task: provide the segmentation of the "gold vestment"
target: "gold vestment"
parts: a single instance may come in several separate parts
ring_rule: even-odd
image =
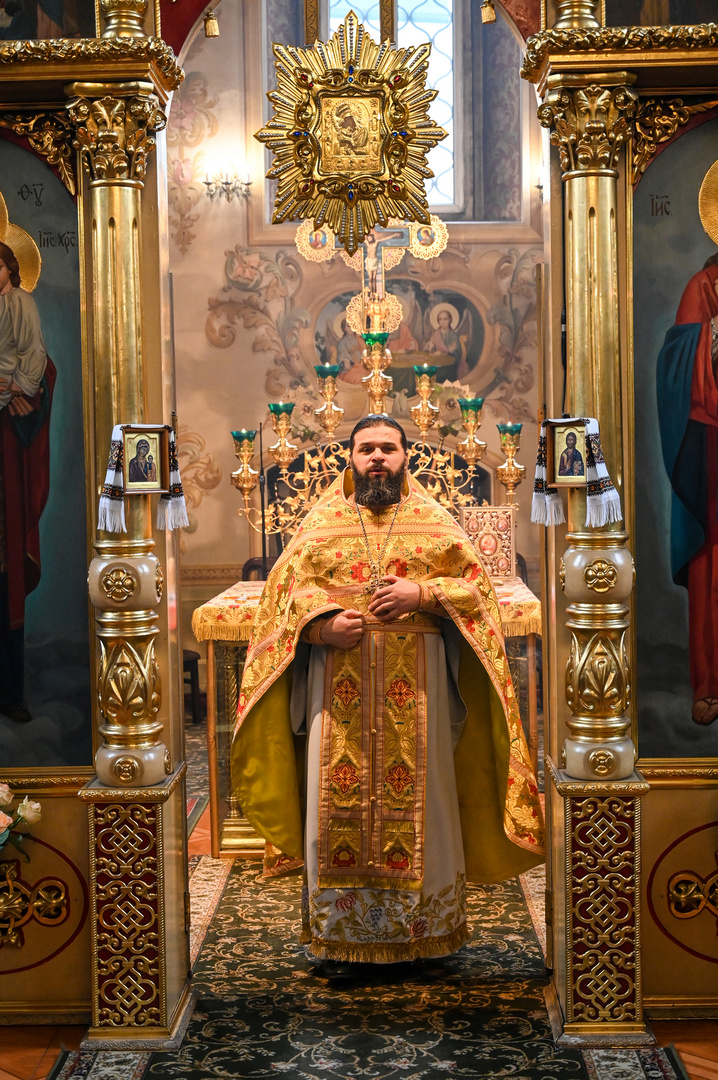
[[[445,620],[433,613],[415,612],[387,626],[368,614],[371,566],[356,509],[340,477],[308,515],[269,575],[255,619],[242,684],[232,756],[232,780],[242,811],[257,831],[292,860],[303,859],[302,769],[289,719],[292,668],[303,628],[316,616],[351,607],[367,613],[362,643],[349,650],[327,649],[322,725],[319,806],[319,887],[421,889],[423,871],[424,788],[426,744],[424,635],[439,632]],[[503,644],[499,610],[493,589],[471,543],[452,517],[411,477],[408,493],[399,506],[381,569],[428,586],[437,607],[460,631],[458,687],[467,712],[454,758],[467,881],[494,882],[521,873],[543,860],[542,814]],[[382,528],[368,529],[372,559],[377,560],[393,514],[393,507]]]

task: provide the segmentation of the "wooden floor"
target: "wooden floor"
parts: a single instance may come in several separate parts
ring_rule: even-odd
[[[61,1050],[77,1050],[86,1030],[83,1026],[26,1026],[0,1027],[0,1080],[45,1080]],[[660,1046],[673,1044],[678,1050],[691,1080],[718,1080],[718,1020],[712,1021],[662,1021],[651,1024]],[[210,853],[209,812],[207,808],[193,832],[189,844],[189,855]]]

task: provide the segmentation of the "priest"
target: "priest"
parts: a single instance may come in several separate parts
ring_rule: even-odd
[[[467,939],[465,882],[496,882],[543,862],[541,809],[504,650],[498,605],[491,584],[470,542],[454,520],[407,472],[407,444],[404,429],[387,415],[369,415],[357,424],[350,438],[351,465],[311,510],[269,575],[255,620],[241,689],[232,759],[233,785],[244,814],[288,866],[304,859],[306,878],[303,937],[313,955],[329,963],[365,962],[386,963],[450,954]]]

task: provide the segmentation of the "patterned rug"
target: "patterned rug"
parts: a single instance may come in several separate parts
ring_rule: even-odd
[[[352,1078],[423,1080],[452,1076],[473,1080],[506,1077],[525,1080],[675,1080],[683,1076],[671,1051],[581,1051],[553,1047],[543,996],[546,980],[543,958],[519,882],[469,888],[473,939],[451,958],[399,965],[358,967],[356,979],[350,985],[334,986],[315,974],[298,942],[300,883],[297,878],[261,883],[256,862],[234,864],[194,971],[199,1002],[180,1052],[151,1054],[144,1080],[206,1080],[239,1077],[257,1080],[283,1074],[307,1080],[348,1080]]]
[[[283,1074],[301,1080],[389,1080],[438,1080],[451,1076],[474,1080],[688,1080],[674,1050],[555,1050],[551,1037],[542,991],[547,982],[534,926],[541,928],[540,907],[544,885],[542,868],[516,881],[468,889],[473,939],[448,959],[382,967],[362,966],[351,984],[336,988],[315,974],[298,942],[300,882],[296,877],[262,884],[255,861],[234,864],[197,855],[190,860],[191,954],[199,1000],[181,1050],[170,1053],[71,1052],[60,1055],[51,1075],[52,1080],[261,1080]]]

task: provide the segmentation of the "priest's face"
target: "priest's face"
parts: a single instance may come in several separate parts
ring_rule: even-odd
[[[400,433],[387,424],[363,429],[357,433],[351,455],[351,465],[355,488],[355,499],[360,505],[379,508],[400,502],[405,473],[406,454],[402,446]]]

